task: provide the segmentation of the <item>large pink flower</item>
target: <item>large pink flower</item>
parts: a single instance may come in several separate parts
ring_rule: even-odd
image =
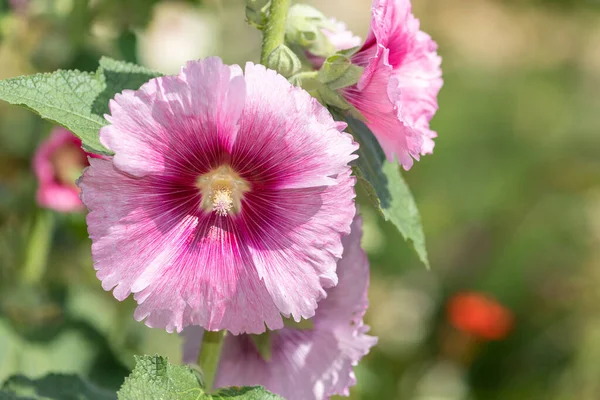
[[[81,140],[65,128],[55,127],[49,137],[40,144],[33,158],[33,169],[38,181],[36,200],[40,206],[60,212],[82,211],[84,208],[79,198],[79,188],[75,185],[75,181],[88,164],[86,153],[81,148]]]
[[[349,395],[348,389],[356,383],[353,368],[377,341],[375,337],[367,335],[368,327],[363,324],[363,316],[368,306],[367,293],[369,277],[368,259],[360,246],[361,233],[361,220],[356,218],[352,227],[352,233],[343,239],[344,249],[343,257],[338,263],[339,284],[327,291],[328,297],[319,302],[312,329],[300,329],[288,327],[271,333],[271,358],[267,361],[260,354],[248,335],[226,336],[216,378],[216,387],[252,385],[261,385],[289,400],[312,400],[326,399],[333,395]],[[191,326],[184,331],[184,362],[193,363],[197,358],[203,330]]]
[[[95,268],[104,288],[121,301],[133,293],[139,305],[134,317],[150,326],[180,331],[186,325],[199,325],[210,330],[227,329],[234,333],[258,333],[283,327],[281,314],[298,319],[312,317],[318,302],[325,294],[324,288],[337,284],[336,263],[342,254],[341,236],[350,233],[350,224],[355,213],[353,179],[348,165],[357,146],[323,107],[306,92],[293,86],[282,76],[260,65],[246,64],[245,75],[238,66],[225,66],[217,57],[189,63],[177,75],[153,79],[136,91],[125,91],[110,102],[109,125],[100,130],[101,142],[116,153],[111,161],[92,159],[80,182],[83,203],[90,209],[87,219]]]
[[[369,34],[361,49],[352,58],[352,62],[366,68],[357,85],[342,89],[345,98],[366,117],[369,127],[375,135],[389,160],[393,162],[396,157],[407,171],[413,164],[413,158],[419,160],[420,155],[432,153],[434,145],[433,139],[438,135],[429,128],[429,122],[437,110],[437,95],[442,85],[440,64],[442,59],[436,53],[437,46],[430,36],[419,29],[419,22],[411,12],[410,0],[374,0],[372,7],[372,19]]]

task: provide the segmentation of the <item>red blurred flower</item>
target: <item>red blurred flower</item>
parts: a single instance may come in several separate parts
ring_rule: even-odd
[[[512,312],[495,300],[483,294],[472,292],[458,293],[449,300],[447,311],[449,322],[457,329],[464,332],[485,340],[499,340],[505,338],[512,329],[514,322],[514,318]]]

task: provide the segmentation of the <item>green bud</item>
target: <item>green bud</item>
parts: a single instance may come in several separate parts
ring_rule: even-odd
[[[262,30],[267,20],[269,13],[269,9],[271,0],[246,0],[246,8],[245,10],[247,22],[258,29]]]
[[[275,48],[267,57],[267,67],[275,70],[287,78],[293,75],[301,69],[301,62],[296,54],[289,48],[285,45],[282,44]]]
[[[335,28],[332,23],[326,16],[316,9],[310,6],[303,4],[295,4],[290,8],[287,19],[286,32],[286,41],[292,45],[296,45],[305,49],[315,55],[325,57],[336,51],[322,30],[325,29],[333,30]]]

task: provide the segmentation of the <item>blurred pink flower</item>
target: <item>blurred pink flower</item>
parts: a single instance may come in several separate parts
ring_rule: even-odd
[[[333,30],[322,29],[323,32],[337,51],[342,50],[353,48],[361,45],[361,38],[355,35],[348,29],[344,22],[335,20],[332,17],[331,22],[334,28]]]
[[[356,36],[349,30],[344,23],[333,18],[331,18],[332,29],[331,30],[323,28],[321,30],[333,46],[336,51],[344,50],[360,46],[362,41],[360,37]],[[306,50],[305,54],[308,60],[315,69],[320,69],[325,59],[324,57],[314,55]]]
[[[372,7],[372,19],[369,34],[361,49],[352,58],[352,62],[365,68],[363,75],[356,85],[342,89],[343,96],[367,118],[367,124],[377,138],[389,161],[393,162],[396,157],[407,171],[413,164],[413,158],[419,160],[420,155],[432,153],[434,145],[433,139],[438,135],[429,128],[429,122],[437,110],[437,95],[442,85],[440,64],[442,59],[436,53],[437,45],[429,35],[419,30],[419,22],[411,12],[410,0],[374,0]]]
[[[363,317],[368,306],[367,294],[369,279],[369,267],[367,258],[360,246],[361,235],[361,221],[358,216],[353,222],[351,235],[343,238],[344,254],[338,265],[339,284],[327,291],[327,298],[320,301],[310,329],[286,327],[278,331],[271,332],[271,357],[268,361],[263,358],[248,335],[226,336],[222,355],[216,377],[216,387],[252,385],[261,385],[289,400],[326,399],[333,395],[349,395],[349,387],[356,383],[353,368],[376,342],[377,338],[367,335],[368,327],[363,324]],[[197,358],[203,330],[191,326],[184,331],[184,362],[193,363]]]
[[[9,3],[12,9],[16,12],[17,12],[21,13],[26,11],[28,6],[29,6],[30,0],[9,0]]]
[[[110,102],[109,125],[100,130],[101,142],[116,153],[112,160],[92,159],[80,182],[83,203],[90,209],[87,219],[95,268],[105,290],[114,289],[114,296],[122,301],[132,293],[139,305],[135,313],[136,320],[146,319],[147,326],[179,331],[187,325],[198,325],[210,330],[228,329],[233,333],[258,333],[283,327],[282,314],[298,319],[312,317],[318,301],[326,294],[324,289],[337,283],[336,264],[343,251],[341,237],[349,232],[354,213],[354,178],[350,176],[349,163],[357,146],[325,109],[305,91],[294,87],[282,76],[260,65],[247,63],[244,74],[239,66],[226,66],[216,57],[189,63],[177,75],[152,79],[137,91],[126,90]]]
[[[59,212],[67,212],[80,211],[84,209],[79,197],[79,188],[75,185],[75,181],[79,176],[84,168],[88,165],[87,154],[81,147],[81,140],[65,128],[56,126],[47,139],[40,144],[34,156],[33,163],[33,169],[38,181],[38,188],[36,198],[39,205]]]

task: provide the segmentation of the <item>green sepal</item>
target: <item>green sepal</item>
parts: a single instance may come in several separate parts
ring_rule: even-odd
[[[319,80],[327,84],[328,88],[332,90],[336,90],[351,86],[357,83],[362,75],[365,68],[352,64],[352,63],[350,58],[340,53],[336,53],[325,60],[319,72]]]
[[[283,44],[278,46],[271,52],[267,58],[267,67],[275,70],[285,77],[290,77],[299,71],[301,67],[301,62],[297,55],[288,47]]]
[[[265,333],[261,334],[250,334],[249,336],[262,358],[266,361],[270,361],[272,356],[271,337],[271,333],[268,329]]]

